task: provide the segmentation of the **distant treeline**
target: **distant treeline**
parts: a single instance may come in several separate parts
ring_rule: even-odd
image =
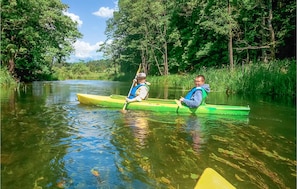
[[[76,79],[80,79],[101,80],[112,80],[115,74],[117,74],[117,69],[116,69],[111,65],[111,61],[109,60],[92,60],[94,61],[71,63],[62,63],[54,65],[52,71],[52,78],[48,79],[55,80]]]

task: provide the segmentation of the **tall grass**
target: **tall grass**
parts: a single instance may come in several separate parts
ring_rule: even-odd
[[[1,65],[0,74],[0,86],[16,86],[17,84],[17,83],[14,79],[10,74],[6,67],[2,67]]]
[[[182,88],[190,88],[194,85],[193,81],[196,75],[203,74],[206,78],[206,83],[210,84],[212,91],[219,92],[235,93],[254,94],[286,95],[296,95],[296,60],[284,60],[282,61],[274,61],[267,63],[259,63],[249,64],[242,66],[236,66],[232,72],[230,70],[228,67],[219,69],[213,68],[203,68],[199,70],[193,74],[175,75],[161,76],[152,76],[147,79],[153,84],[165,84],[171,86],[178,86]]]
[[[294,60],[289,61],[288,59],[283,61],[274,61],[267,64],[262,64],[252,65],[249,69],[245,70],[243,75],[242,80],[237,82],[238,87],[237,91],[243,93],[248,93],[246,92],[255,93],[259,93],[275,95],[296,95],[296,61]]]

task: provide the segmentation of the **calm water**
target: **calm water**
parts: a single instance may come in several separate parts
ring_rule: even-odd
[[[207,103],[238,105],[250,105],[251,109],[250,117],[233,117],[206,115],[192,116],[181,116],[174,114],[159,114],[142,111],[128,111],[125,115],[116,109],[111,109],[82,105],[76,100],[76,93],[86,93],[102,95],[119,94],[125,95],[130,87],[129,83],[102,81],[79,81],[35,82],[18,91],[1,90],[1,189],[29,189],[62,188],[85,189],[108,188],[166,188],[189,189],[194,188],[196,181],[206,167],[210,167],[216,170],[235,186],[242,189],[251,188],[296,188],[296,108],[293,102],[271,99],[263,97],[243,97],[234,95],[228,97],[224,94],[216,93],[210,93]],[[162,98],[177,98],[185,93],[185,90],[159,86],[152,86],[150,96]]]

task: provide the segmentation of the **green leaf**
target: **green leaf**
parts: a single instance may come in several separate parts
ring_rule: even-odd
[[[199,176],[197,174],[191,173],[190,178],[195,180],[198,179]]]

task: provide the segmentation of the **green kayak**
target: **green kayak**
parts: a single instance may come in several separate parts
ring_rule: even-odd
[[[214,105],[208,104],[202,105],[197,108],[189,108],[186,106],[178,104],[175,100],[160,99],[152,98],[148,98],[150,99],[139,102],[135,102],[127,104],[127,110],[146,110],[158,112],[174,112],[180,114],[192,114],[190,113],[199,114],[210,114],[233,115],[249,115],[250,110],[249,106],[241,106],[219,105]],[[102,107],[118,108],[122,108],[125,102],[125,96],[115,95],[107,96],[103,96],[88,94],[81,94],[77,93],[78,100],[81,104],[92,105],[96,105]]]

